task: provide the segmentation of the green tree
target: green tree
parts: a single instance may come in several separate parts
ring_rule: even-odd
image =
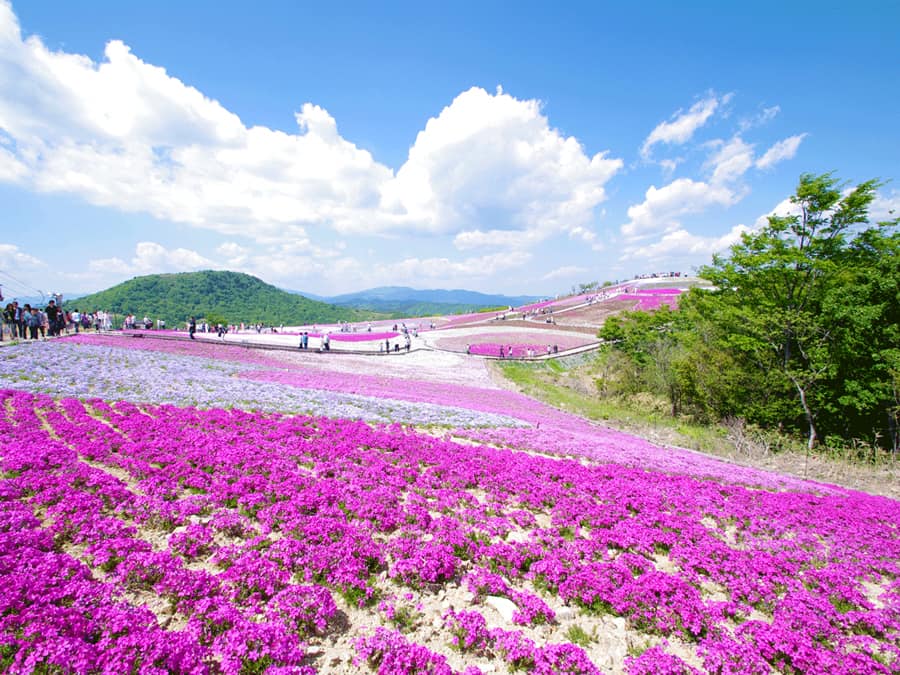
[[[141,317],[146,315],[154,319],[162,318],[171,326],[183,326],[187,316],[193,315],[197,318],[215,316],[224,323],[257,323],[295,325],[317,322],[356,321],[379,317],[377,313],[322,303],[278,289],[250,275],[224,271],[201,271],[190,273],[165,274],[137,277],[109,289],[70,302],[86,311],[101,309],[112,311],[120,315],[132,312]]]
[[[900,238],[897,219],[872,225],[867,212],[880,182],[871,179],[848,190],[832,175],[804,175],[793,198],[794,215],[771,217],[760,230],[748,233],[726,254],[713,257],[712,264],[701,269],[700,275],[712,284],[712,289],[695,288],[680,297],[678,311],[636,312],[609,319],[600,334],[620,358],[606,360],[620,369],[604,377],[609,382],[625,381],[646,391],[669,396],[673,414],[686,413],[711,422],[733,417],[767,427],[803,432],[809,450],[821,441],[865,440],[867,445],[900,449]]]
[[[825,381],[834,380],[838,365],[833,356],[837,325],[834,314],[826,311],[828,297],[846,286],[846,264],[852,260],[852,241],[857,226],[868,222],[868,208],[880,183],[871,179],[842,195],[842,186],[832,174],[817,175],[804,174],[791,201],[799,213],[787,216],[771,216],[761,231],[744,234],[741,242],[732,247],[729,256],[715,256],[711,265],[703,268],[699,275],[715,284],[717,298],[730,313],[731,345],[765,372],[782,376],[793,389],[807,429],[807,446],[811,449],[819,439],[818,418],[826,400],[816,388]]]
[[[834,347],[832,356],[835,361],[834,378],[829,384],[836,393],[829,402],[828,419],[833,427],[832,432],[843,437],[866,437],[875,430],[870,440],[878,443],[880,436],[889,439],[887,444],[895,453],[900,447],[898,432],[898,413],[900,409],[900,289],[900,234],[890,231],[893,221],[865,231],[858,236],[847,250],[846,263],[842,271],[843,283],[833,287],[823,302],[823,313],[832,317],[834,327]]]
[[[664,304],[655,312],[628,312],[607,319],[598,334],[600,338],[616,346],[617,350],[626,354],[637,367],[637,371],[630,377],[633,383],[649,391],[666,396],[671,404],[671,411],[674,416],[681,413],[685,387],[685,368],[689,357],[679,337],[681,330],[678,326],[681,316]]]

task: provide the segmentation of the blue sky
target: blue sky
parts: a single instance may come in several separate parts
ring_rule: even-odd
[[[898,46],[899,2],[621,3],[399,3],[77,2],[0,0],[0,279],[7,297],[41,291],[88,292],[143,274],[214,268],[249,272],[280,287],[331,295],[385,284],[550,295],[587,281],[620,279],[656,270],[690,272],[785,205],[801,173],[831,171],[851,183],[874,177],[895,180],[881,189],[872,214],[879,219],[900,208]]]

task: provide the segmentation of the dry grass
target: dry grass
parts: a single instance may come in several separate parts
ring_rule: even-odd
[[[493,372],[496,380],[505,380],[508,386],[557,407],[564,401],[566,411],[599,421],[612,428],[644,438],[658,445],[682,448],[699,452],[738,464],[894,498],[900,500],[900,462],[883,453],[874,455],[874,460],[860,461],[827,448],[808,454],[803,444],[781,435],[752,428],[737,420],[730,420],[719,426],[700,425],[687,420],[673,418],[667,414],[668,405],[663,398],[648,401],[649,393],[638,400],[622,399],[601,399],[597,392],[595,379],[588,368],[574,368],[558,372],[548,368],[530,368],[525,364],[506,364],[502,369],[494,363]],[[519,367],[528,368],[527,372],[511,370]]]

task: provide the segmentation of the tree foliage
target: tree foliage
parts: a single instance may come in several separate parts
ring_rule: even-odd
[[[900,363],[900,238],[896,232],[897,220],[871,225],[867,212],[880,183],[870,179],[847,191],[832,174],[802,175],[792,200],[794,214],[773,217],[758,231],[746,233],[727,255],[716,256],[699,274],[714,285],[714,291],[695,289],[682,298],[676,320],[662,312],[651,320],[638,311],[608,324],[601,334],[644,373],[665,370],[664,377],[643,378],[649,390],[669,396],[674,411],[685,410],[710,420],[738,416],[758,424],[802,432],[810,448],[825,438],[860,439],[897,448],[898,390]],[[651,355],[665,353],[667,360]]]
[[[190,317],[223,319],[228,323],[261,323],[269,325],[298,325],[318,322],[357,321],[379,316],[373,313],[323,303],[281,290],[247,274],[223,271],[202,271],[193,273],[163,274],[138,277],[101,292],[66,302],[67,309],[76,307],[84,311],[106,310],[121,316],[132,312],[140,318],[146,315],[152,319],[164,319],[169,326],[181,326]]]

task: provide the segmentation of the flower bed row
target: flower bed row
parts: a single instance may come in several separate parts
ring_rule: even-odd
[[[571,645],[563,629],[614,615],[652,643],[652,648],[623,664],[631,672],[772,672],[890,673],[900,661],[900,506],[896,501],[854,493],[835,495],[768,492],[686,476],[537,456],[481,445],[461,445],[398,427],[322,418],[65,399],[4,390],[0,394],[0,545],[0,659],[9,670],[57,669],[165,672],[251,672],[273,667],[315,670],[320,646],[338,638],[351,641],[358,662],[386,672],[478,672],[499,662],[532,672],[596,672],[602,649]],[[381,598],[407,593],[425,607],[436,592],[466,588],[471,601],[397,634],[375,608]],[[510,624],[490,627],[483,602],[487,596],[504,596],[518,607]],[[347,626],[335,621],[342,608],[367,613],[369,619]],[[566,607],[579,611],[575,618],[559,619]]]
[[[537,330],[513,330],[506,331],[481,332],[458,336],[441,338],[435,341],[435,347],[452,351],[464,352],[468,345],[472,354],[499,356],[499,349],[502,345],[506,356],[512,350],[515,356],[525,355],[530,347],[537,354],[546,353],[548,346],[556,346],[559,352],[596,343],[596,337],[588,334],[572,332],[565,333],[560,331],[544,332]]]
[[[515,426],[524,424],[508,416],[437,403],[413,404],[407,401],[379,398],[348,392],[346,387],[315,387],[315,377],[308,381],[307,386],[288,389],[252,376],[240,377],[248,367],[259,368],[270,364],[285,365],[276,359],[259,355],[253,351],[215,345],[87,336],[51,342],[27,343],[4,348],[0,360],[0,385],[64,396],[94,396],[108,399],[207,407],[238,407],[246,409],[329,415],[380,422],[396,422],[426,426]]]
[[[0,385],[66,396],[101,396],[106,398],[185,405],[218,406],[323,414],[459,428],[455,435],[527,451],[678,472],[776,489],[838,491],[842,489],[733,464],[677,448],[662,448],[637,437],[605,428],[511,391],[447,383],[434,378],[417,380],[331,371],[289,363],[263,352],[211,343],[137,340],[100,335],[81,335],[54,342],[6,348],[0,361]],[[109,348],[105,351],[55,351],[66,344]],[[240,379],[263,382],[279,386],[255,391]],[[502,427],[492,431],[466,431],[466,427]],[[336,396],[331,404],[328,392],[352,394],[358,398]],[[32,358],[46,365],[42,368],[31,367]],[[185,357],[185,361],[165,359],[167,355]],[[412,402],[439,405],[409,406]],[[203,387],[193,387],[195,381],[208,384]],[[197,379],[178,375],[197,374]]]
[[[501,358],[531,358],[536,356],[547,355],[554,353],[552,345],[520,344],[474,343],[469,346],[469,353],[474,355],[491,356]],[[557,353],[560,347],[556,344]]]
[[[394,331],[367,332],[369,331],[357,332],[342,332],[339,330],[328,331],[329,340],[336,342],[375,342],[393,339],[401,334]],[[305,331],[310,338],[321,338],[325,333],[321,330],[314,331]],[[299,337],[304,331],[295,331],[281,331],[277,335],[289,335]]]
[[[678,300],[678,296],[682,293],[681,289],[670,289],[662,288],[660,289],[640,289],[632,293],[626,294],[625,297],[638,300],[634,310],[645,311],[650,311],[658,309],[663,305],[667,305],[671,308],[677,308]]]

